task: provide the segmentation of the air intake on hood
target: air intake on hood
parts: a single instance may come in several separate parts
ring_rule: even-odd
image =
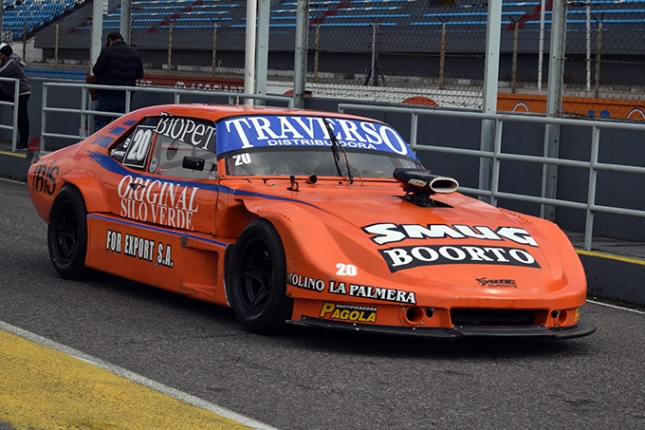
[[[443,194],[455,192],[459,186],[458,182],[452,178],[442,176],[432,175],[429,171],[420,169],[412,169],[398,168],[394,170],[393,177],[399,182],[406,193],[404,199],[420,206],[431,207],[436,206],[428,196],[437,193],[443,193]]]

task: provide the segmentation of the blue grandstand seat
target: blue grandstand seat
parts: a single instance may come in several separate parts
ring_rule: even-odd
[[[339,23],[335,22],[333,23],[327,22],[321,23],[321,27],[370,27],[374,24],[371,22],[365,22],[345,23]],[[388,22],[380,22],[378,25],[388,27],[396,26],[396,23]]]
[[[362,14],[358,15],[342,15],[330,16],[326,18],[333,21],[342,20],[344,21],[352,19],[355,20],[363,20],[367,22],[372,20],[387,19],[392,20],[408,18],[410,17],[410,14]]]
[[[373,25],[373,20],[379,20],[382,26],[408,25],[433,27],[442,25],[442,21],[452,28],[456,26],[470,26],[478,31],[486,25],[487,8],[483,1],[476,4],[453,6],[430,6],[420,16],[418,6],[423,0],[310,0],[310,24],[317,22],[324,27],[365,27]],[[246,0],[132,0],[132,29],[157,27],[165,24],[170,17],[175,28],[186,28],[211,27],[214,20],[232,28],[244,28]],[[25,22],[30,33],[56,20],[75,5],[75,0],[3,0],[3,4],[9,8],[4,13],[4,28],[14,32],[14,38],[21,38]],[[645,25],[645,0],[591,0],[592,12],[602,17],[602,22],[610,25],[631,24]],[[278,3],[274,1],[270,13],[270,29],[295,28],[297,0],[287,0]],[[525,15],[533,14],[535,7],[540,5],[540,0],[520,1],[511,0],[502,4],[503,22],[506,27]],[[584,7],[568,6],[568,23],[573,27],[586,23]],[[120,25],[120,9],[116,12],[104,15],[104,29],[118,29]],[[523,23],[534,31],[539,21],[527,20]],[[551,22],[551,11],[546,11],[547,24]],[[413,13],[412,7],[417,8]]]
[[[26,31],[30,34],[47,24],[52,22],[55,18],[63,15],[66,11],[75,7],[76,0],[5,0],[3,3],[6,9],[3,16],[3,29],[13,31],[13,39],[21,39],[26,25]]]

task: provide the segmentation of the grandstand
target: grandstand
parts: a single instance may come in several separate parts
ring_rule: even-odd
[[[314,0],[310,2],[310,26],[319,25],[323,28],[344,30],[371,26],[376,23],[383,27],[397,27],[398,32],[421,31],[432,31],[444,24],[463,32],[480,32],[485,30],[487,11],[486,2],[459,2],[453,6],[444,6],[431,1],[416,0]],[[246,27],[245,0],[132,0],[132,30],[151,32],[167,27],[172,22],[176,29],[197,30],[210,30],[215,22],[223,29],[242,29]],[[86,0],[4,0],[4,31],[13,31],[13,40],[22,40],[25,25],[29,36],[47,25],[61,18],[79,5],[91,3]],[[642,34],[643,29],[636,29],[645,25],[645,0],[591,0],[594,22],[602,21],[606,25],[623,25]],[[516,21],[526,32],[535,32],[539,23],[539,1],[503,2],[503,25],[510,31]],[[297,1],[293,0],[272,0],[270,27],[272,33],[279,34],[295,29]],[[584,2],[573,2],[569,8],[568,24],[572,26],[586,24]],[[118,30],[120,19],[120,6],[103,15],[103,28],[107,31]],[[550,26],[551,4],[552,0],[547,0],[546,25]],[[89,26],[81,24],[77,30],[89,30]],[[200,38],[193,38],[196,48],[200,45]],[[351,50],[352,40],[345,44]]]
[[[82,4],[85,0],[4,0],[3,5],[3,41],[20,40],[25,36],[32,35],[49,24],[62,17],[67,13],[72,11],[78,4]]]
[[[441,46],[449,54],[445,74],[456,79],[482,80],[488,5],[485,0],[311,0],[309,19],[309,50],[320,55],[320,72],[348,78],[365,73],[373,54],[372,38],[376,37],[379,67],[388,75],[437,78]],[[147,69],[211,70],[215,26],[218,65],[229,69],[244,67],[244,46],[246,23],[246,0],[132,0],[131,42],[141,53]],[[645,50],[645,0],[591,0],[589,16],[584,2],[573,2],[568,6],[567,53],[573,61],[569,68],[571,82],[580,82],[585,74],[578,63],[592,40],[594,49],[602,22],[602,48],[604,77],[615,83],[634,85],[644,82],[642,58]],[[35,47],[42,49],[44,62],[52,61],[57,43],[52,22],[59,23],[58,54],[61,63],[88,66],[92,1],[70,0],[5,0],[5,30],[13,31],[13,40],[21,40],[27,22],[26,35],[35,34]],[[520,31],[518,75],[522,79],[534,79],[540,40],[539,1],[503,1],[500,79],[508,79],[514,44],[514,29],[516,22]],[[269,29],[269,69],[293,71],[297,0],[271,0]],[[103,16],[104,33],[120,29],[120,9],[117,5]],[[548,45],[552,0],[547,0],[545,39]],[[168,65],[168,49],[172,27],[172,65]],[[621,74],[618,83],[612,77],[612,67]],[[309,60],[308,71],[314,68],[313,54]]]

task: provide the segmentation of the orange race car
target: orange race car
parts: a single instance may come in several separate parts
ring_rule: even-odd
[[[496,208],[457,192],[457,181],[428,173],[396,130],[385,123],[357,116],[306,110],[218,105],[160,105],[137,110],[122,117],[81,142],[41,157],[29,169],[28,180],[32,201],[39,215],[48,223],[48,245],[52,263],[62,278],[77,279],[97,270],[230,307],[247,330],[270,334],[292,324],[359,331],[450,338],[465,336],[571,338],[592,334],[594,326],[579,320],[579,309],[586,301],[586,278],[581,262],[565,234],[552,222]]]

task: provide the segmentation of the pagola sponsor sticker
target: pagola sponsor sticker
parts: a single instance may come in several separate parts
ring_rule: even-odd
[[[344,304],[325,302],[322,306],[319,316],[323,318],[335,320],[356,322],[369,323],[375,323],[377,315],[377,307]]]
[[[236,150],[255,148],[278,147],[299,147],[332,146],[327,126],[331,129],[339,144],[346,148],[353,148],[380,151],[416,158],[405,141],[396,130],[388,125],[374,122],[337,118],[316,117],[308,116],[274,115],[276,116],[250,116],[225,119],[217,124],[217,136],[218,154]]]

